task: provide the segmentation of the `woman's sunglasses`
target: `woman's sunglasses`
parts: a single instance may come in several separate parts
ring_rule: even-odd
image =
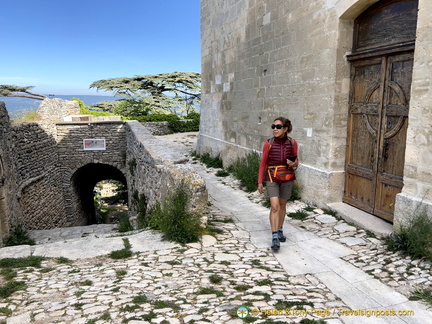
[[[273,129],[277,128],[275,129],[281,129],[285,126],[278,124],[272,124],[271,127]]]

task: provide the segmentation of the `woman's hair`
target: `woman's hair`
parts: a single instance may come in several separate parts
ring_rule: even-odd
[[[278,120],[282,122],[283,126],[288,128],[286,134],[290,133],[292,130],[292,125],[290,120],[286,118],[282,117],[279,117],[274,120],[274,121]]]

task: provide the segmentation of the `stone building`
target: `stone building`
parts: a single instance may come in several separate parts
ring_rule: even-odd
[[[251,151],[261,151],[264,141],[271,136],[270,125],[275,117],[286,116],[293,122],[292,137],[298,141],[301,166],[297,171],[304,201],[323,207],[333,203],[347,204],[365,212],[397,224],[424,207],[432,214],[432,84],[432,2],[428,0],[231,0],[221,1],[201,0],[202,78],[201,121],[197,152],[221,156],[225,164]]]

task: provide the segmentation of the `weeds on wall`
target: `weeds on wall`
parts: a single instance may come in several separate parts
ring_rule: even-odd
[[[399,226],[401,227],[385,238],[387,248],[391,251],[400,251],[403,255],[408,255],[416,259],[424,258],[432,261],[432,219],[427,214],[425,210],[415,215],[411,216],[407,226]]]
[[[121,233],[132,231],[134,229],[130,222],[129,218],[127,214],[128,213],[123,213],[119,215],[119,218],[118,231]]]
[[[199,215],[193,214],[187,211],[186,207],[189,199],[184,187],[180,187],[173,195],[161,204],[157,204],[150,213],[150,227],[161,231],[164,239],[181,243],[189,243],[198,241],[202,233]]]
[[[137,201],[137,208],[138,212],[137,223],[139,229],[145,228],[149,226],[149,222],[150,222],[149,216],[147,212],[147,199],[145,195],[143,194],[142,193]]]
[[[205,165],[210,168],[223,168],[223,162],[220,156],[215,157],[211,157],[209,153],[206,153],[202,155],[200,155],[196,153],[192,153],[192,156],[196,158]]]
[[[5,241],[5,246],[27,245],[35,245],[35,241],[29,237],[28,231],[20,224],[16,226],[10,231],[10,235],[6,242]]]
[[[240,180],[241,185],[245,188],[247,192],[252,192],[257,190],[258,176],[258,172],[261,159],[257,153],[253,152],[246,155],[246,156],[238,159],[227,168],[227,171],[233,174],[233,176]]]

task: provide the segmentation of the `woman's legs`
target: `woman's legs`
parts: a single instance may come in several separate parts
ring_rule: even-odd
[[[283,226],[286,214],[286,211],[287,199],[285,199],[279,198],[279,207],[278,224],[278,228]]]
[[[272,233],[277,232],[279,224],[280,214],[280,210],[281,206],[279,201],[281,200],[277,197],[271,197],[270,199],[270,203],[271,205],[269,218],[270,220],[271,229]],[[286,201],[285,203],[285,210],[286,208]]]

